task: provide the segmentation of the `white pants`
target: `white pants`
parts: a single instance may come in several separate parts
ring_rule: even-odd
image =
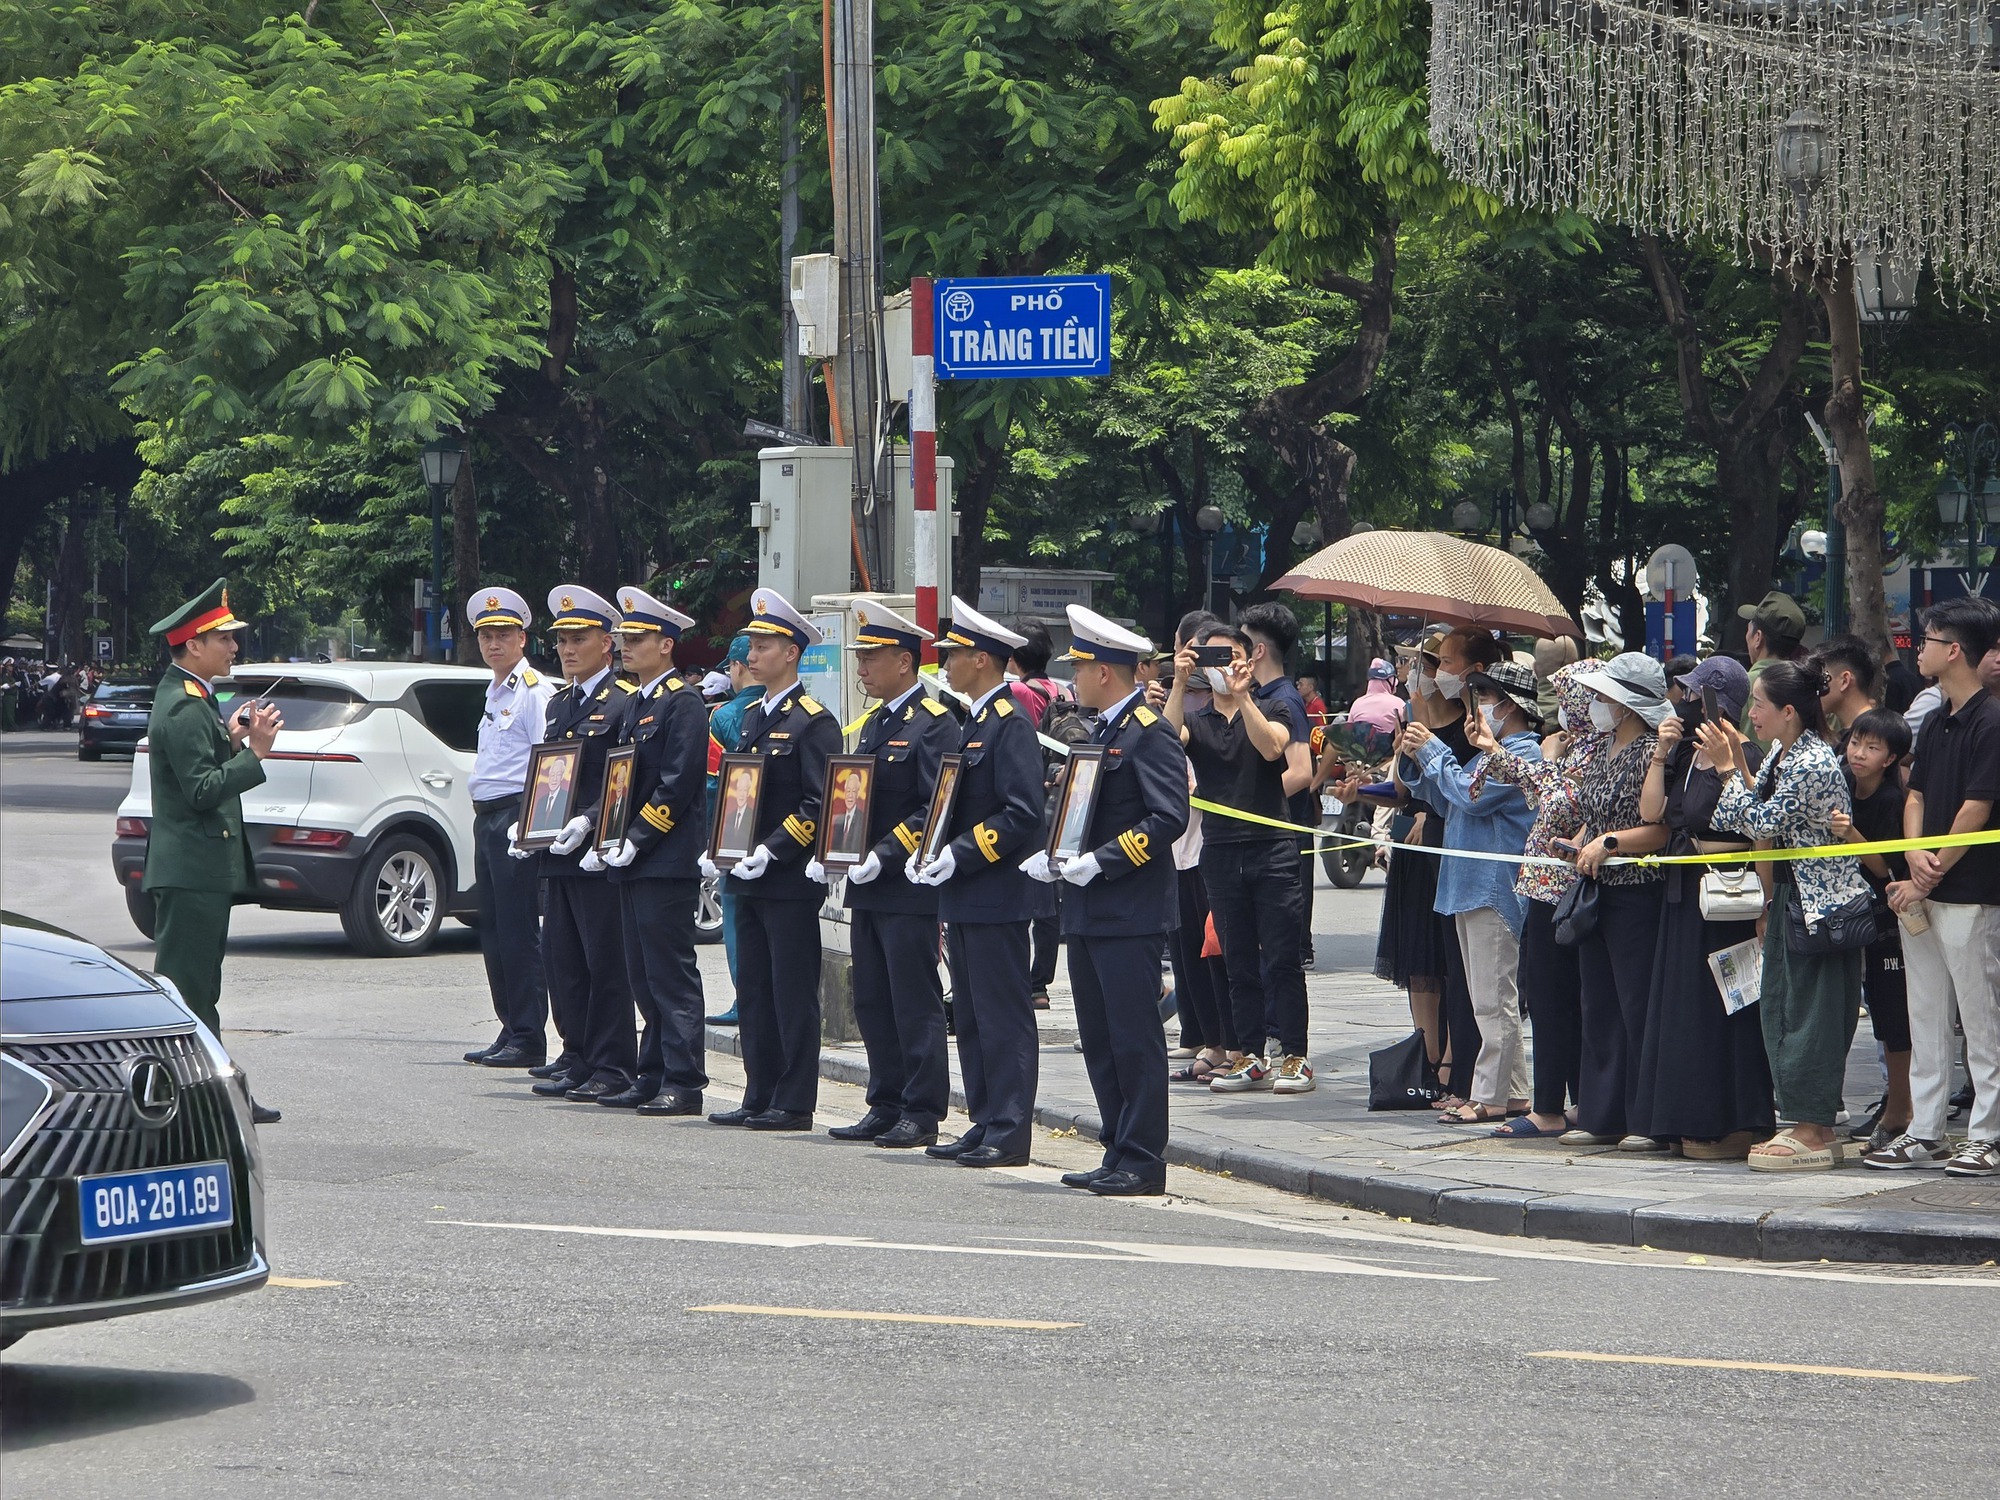
[[[1955,1009],[1965,1036],[1968,1072],[1976,1097],[1967,1130],[1969,1139],[2000,1141],[2000,906],[1929,902],[1927,906],[1929,929],[1922,933],[1902,932],[1912,1039],[1911,1084],[1913,1111],[1910,1133],[1924,1139],[1942,1140],[1945,1136],[1955,1046],[1952,1023]]]
[[[1500,914],[1489,907],[1456,914],[1455,922],[1473,1010],[1481,1032],[1481,1048],[1473,1071],[1472,1103],[1504,1108],[1510,1100],[1529,1098],[1529,1082],[1518,997],[1519,939]]]

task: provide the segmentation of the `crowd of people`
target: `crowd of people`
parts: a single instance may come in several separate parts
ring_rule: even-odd
[[[102,677],[94,666],[0,655],[0,732],[30,729],[66,729],[72,726],[79,704],[89,699]]]
[[[1709,1160],[1744,1160],[1756,1171],[1828,1170],[1850,1157],[1881,1170],[1940,1167],[1955,1175],[2000,1175],[2000,845],[1989,842],[1845,855],[1844,846],[2000,830],[2000,609],[1980,598],[1953,599],[1924,612],[1915,673],[1846,636],[1803,651],[1804,617],[1794,601],[1779,593],[1745,608],[1750,664],[1725,655],[1665,661],[1632,651],[1598,662],[1555,648],[1521,661],[1487,630],[1436,631],[1395,667],[1378,662],[1370,683],[1396,681],[1401,714],[1373,706],[1370,724],[1395,734],[1383,781],[1350,773],[1335,790],[1385,809],[1395,843],[1378,942],[1377,974],[1404,987],[1441,1095],[1438,1120],[1515,1141],[1544,1139]],[[1881,1056],[1880,1102],[1852,1111],[1844,1093],[1849,1052],[1864,1006]],[[1717,955],[1761,966],[1748,994],[1724,985]],[[1952,1091],[1961,1030],[1968,1086]],[[1946,1125],[1964,1114],[1964,1139],[1954,1145]]]

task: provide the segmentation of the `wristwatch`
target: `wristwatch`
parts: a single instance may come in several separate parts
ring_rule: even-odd
[[[1603,846],[1608,851],[1616,851],[1620,845],[1616,835],[1605,835],[1602,839]]]

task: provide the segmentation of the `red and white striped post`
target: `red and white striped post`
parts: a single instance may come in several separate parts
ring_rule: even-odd
[[[911,464],[914,510],[914,587],[917,625],[935,637],[939,622],[939,581],[937,574],[936,422],[934,390],[935,340],[932,279],[919,276],[911,278],[912,384],[909,401],[911,429]],[[935,645],[927,645],[922,655],[926,663],[936,663]]]

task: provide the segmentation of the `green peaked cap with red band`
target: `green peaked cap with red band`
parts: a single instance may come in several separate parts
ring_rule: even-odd
[[[247,629],[247,623],[234,617],[229,607],[226,578],[217,578],[208,588],[151,626],[150,633],[164,636],[170,646],[182,646],[197,635],[217,630]]]

